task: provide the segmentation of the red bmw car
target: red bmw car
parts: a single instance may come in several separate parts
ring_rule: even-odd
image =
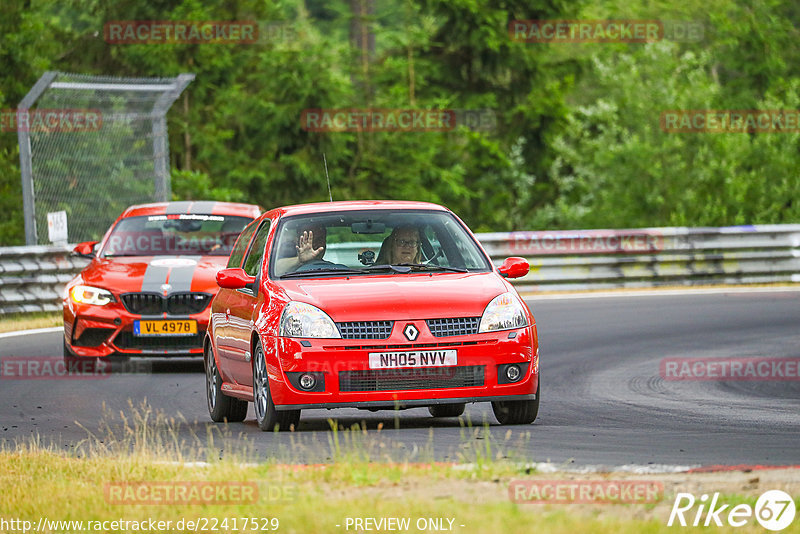
[[[463,222],[447,208],[433,204],[417,202],[360,201],[299,205],[273,209],[246,227],[235,244],[226,268],[216,275],[220,290],[211,304],[211,318],[204,346],[208,406],[212,421],[243,421],[250,401],[254,403],[256,421],[262,430],[287,429],[297,424],[302,409],[352,407],[373,410],[427,406],[434,417],[461,416],[467,403],[489,401],[500,424],[529,424],[537,417],[539,402],[538,340],[533,315],[507,279],[526,275],[530,267],[524,258],[508,258],[498,269]]]
[[[264,211],[255,205],[207,201],[184,201],[130,206],[117,219],[100,242],[85,242],[76,246],[74,253],[91,259],[91,263],[66,285],[63,303],[64,331],[64,359],[69,363],[81,358],[102,358],[114,355],[183,356],[203,353],[203,343],[208,325],[209,305],[218,288],[215,282],[215,274],[226,265],[232,246],[240,232]]]

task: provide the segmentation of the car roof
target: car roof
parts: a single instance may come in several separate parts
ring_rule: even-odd
[[[353,211],[369,209],[383,209],[387,210],[398,209],[420,209],[440,211],[450,211],[445,207],[434,203],[414,201],[365,200],[358,201],[347,201],[323,202],[304,204],[285,206],[271,210],[273,212],[278,211],[281,215],[286,216],[322,213],[334,211]]]
[[[121,218],[137,216],[193,214],[198,215],[219,215],[242,216],[256,218],[264,211],[260,206],[252,204],[211,201],[175,201],[173,202],[164,202],[143,204],[130,206],[122,213]]]

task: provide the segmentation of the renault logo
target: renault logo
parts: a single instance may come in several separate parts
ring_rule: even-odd
[[[403,331],[404,336],[410,341],[415,341],[419,335],[419,331],[413,324],[409,323],[405,327]]]

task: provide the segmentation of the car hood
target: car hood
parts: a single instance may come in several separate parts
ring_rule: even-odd
[[[223,256],[137,256],[133,257],[101,258],[96,259],[81,273],[81,277],[86,284],[108,289],[116,293],[135,292],[146,292],[169,293],[195,291],[215,294],[218,289],[215,279],[216,273],[225,267],[228,258]]]
[[[509,290],[509,286],[494,272],[460,274],[436,273],[430,276],[426,273],[379,276],[354,276],[349,279],[338,278],[280,281],[289,299],[308,303],[316,306],[328,313],[334,321],[417,319],[456,317],[474,317],[481,316],[487,304],[496,296]]]

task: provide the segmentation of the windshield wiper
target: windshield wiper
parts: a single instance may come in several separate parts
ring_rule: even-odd
[[[372,265],[365,268],[364,271],[393,271],[399,273],[409,273],[412,269],[408,266],[402,265],[404,266],[385,264],[381,264],[379,265]]]
[[[319,269],[313,269],[301,271],[297,271],[284,274],[279,278],[296,278],[309,277],[321,275],[338,274],[363,274],[369,271],[364,270],[348,269],[338,268],[340,269],[323,268]]]
[[[383,269],[388,270],[392,270],[399,273],[408,273],[415,269],[434,270],[438,270],[452,272],[465,273],[470,272],[466,269],[446,266],[418,263],[398,263],[400,264],[384,265],[374,265],[366,268],[370,270],[379,270]]]

